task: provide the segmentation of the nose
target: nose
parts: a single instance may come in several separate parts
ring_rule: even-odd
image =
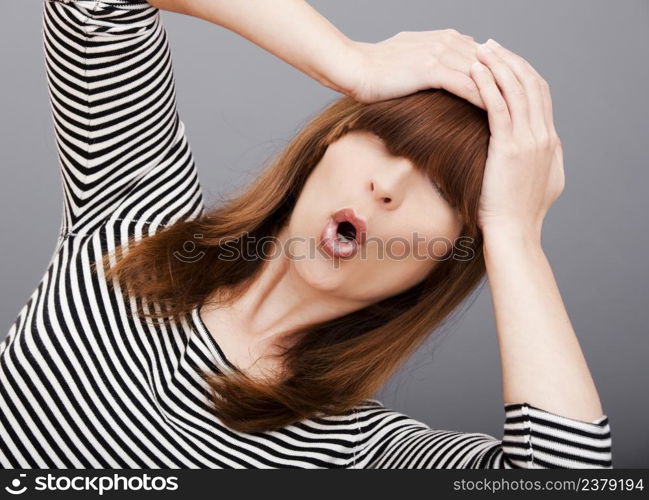
[[[394,210],[402,203],[406,190],[406,184],[412,170],[412,166],[409,161],[404,161],[397,164],[392,164],[384,168],[374,172],[368,182],[370,191],[372,192],[374,198],[386,209]]]

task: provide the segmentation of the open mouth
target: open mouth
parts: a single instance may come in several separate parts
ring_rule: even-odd
[[[321,236],[323,248],[328,255],[332,257],[350,257],[356,254],[365,241],[366,237],[366,223],[361,217],[357,216],[351,208],[344,208],[333,213],[323,230]]]

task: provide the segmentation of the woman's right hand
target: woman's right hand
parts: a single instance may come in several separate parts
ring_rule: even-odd
[[[473,75],[487,104],[489,124],[491,134],[483,180],[478,213],[478,222],[486,238],[490,233],[514,230],[515,236],[523,235],[536,242],[540,242],[543,220],[548,210],[564,189],[565,179],[561,142],[555,127],[549,84],[527,60],[490,39],[477,54],[482,62],[476,64]]]
[[[477,51],[478,43],[470,36],[462,34],[453,28],[433,31],[403,31],[383,41],[375,43],[352,42],[357,58],[350,58],[354,67],[341,68],[338,86],[357,101],[368,103],[406,95],[428,88],[442,88],[480,107],[485,109],[480,93],[471,75],[470,66],[477,61]]]

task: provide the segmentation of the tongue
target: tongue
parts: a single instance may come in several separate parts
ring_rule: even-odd
[[[349,241],[345,241],[340,239],[340,237],[336,237],[334,241],[334,247],[340,256],[347,256],[351,255],[354,250],[355,244],[355,240]]]

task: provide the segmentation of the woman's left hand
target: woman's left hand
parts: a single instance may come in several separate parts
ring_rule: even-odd
[[[565,182],[561,144],[553,123],[552,103],[548,84],[526,60],[492,41],[478,48],[478,58],[485,64],[475,63],[471,71],[486,105],[491,133],[479,207],[478,221],[483,233],[489,233],[506,231],[510,235],[530,237],[540,243],[542,222],[549,208],[563,191]]]
[[[430,31],[402,31],[387,39],[377,43],[351,42],[353,57],[344,60],[349,62],[340,65],[337,70],[338,76],[334,78],[339,89],[361,103],[369,103],[406,95],[429,88],[441,88],[462,98],[483,109],[486,109],[476,85],[470,75],[471,64],[477,60],[476,53],[478,45],[471,36],[463,34],[454,29],[443,29]]]

